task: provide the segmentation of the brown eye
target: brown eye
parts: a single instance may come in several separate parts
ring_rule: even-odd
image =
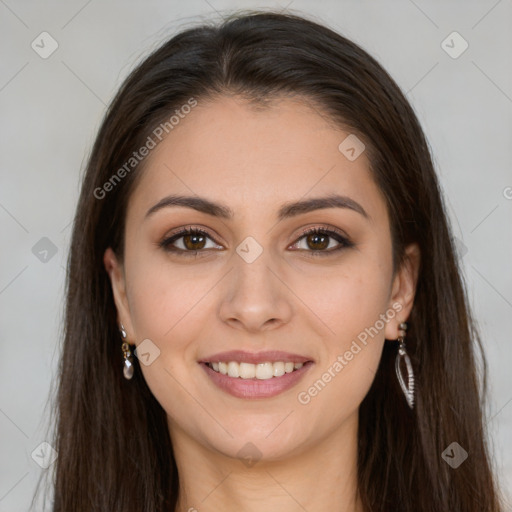
[[[309,248],[314,250],[318,250],[327,249],[329,242],[329,236],[325,234],[321,233],[313,233],[306,236],[306,240]]]
[[[201,234],[187,234],[182,236],[183,240],[183,244],[187,249],[192,250],[196,250],[204,248],[205,242],[205,236]]]
[[[207,247],[208,240],[212,240],[212,239],[207,232],[196,228],[186,228],[168,238],[164,239],[159,245],[166,251],[175,253],[186,256],[192,255],[196,255],[200,252],[206,252],[206,249],[218,248],[219,246]]]
[[[349,239],[338,232],[326,229],[314,228],[304,231],[302,235],[292,246],[300,250],[313,255],[329,255],[343,249],[351,247],[354,245]]]

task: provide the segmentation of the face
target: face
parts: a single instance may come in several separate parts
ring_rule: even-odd
[[[385,339],[397,339],[399,322],[407,320],[412,304],[417,268],[416,247],[408,247],[409,263],[393,275],[390,227],[385,201],[370,174],[366,153],[350,160],[337,147],[350,134],[332,126],[316,111],[297,99],[281,99],[266,110],[255,110],[241,99],[224,97],[197,105],[150,154],[127,208],[125,254],[121,263],[109,248],[103,258],[111,279],[119,320],[125,326],[129,341],[140,347],[142,373],[152,392],[168,415],[171,438],[184,434],[210,451],[234,457],[248,441],[254,444],[263,458],[277,459],[305,450],[328,439],[354,419],[376,373]],[[221,206],[197,209],[165,199],[171,196],[193,196]],[[337,202],[310,201],[339,195]]]

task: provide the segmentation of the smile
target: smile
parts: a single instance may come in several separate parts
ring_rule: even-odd
[[[304,376],[315,363],[312,357],[280,351],[268,351],[255,353],[249,351],[234,350],[220,353],[212,354],[197,361],[205,372],[209,381],[213,384],[214,388],[237,398],[248,399],[261,399],[274,397],[296,386]]]
[[[255,364],[244,362],[228,361],[230,362],[213,362],[207,363],[210,368],[216,372],[233,378],[266,380],[276,378],[293,372],[303,367],[303,363],[297,363],[280,361],[274,362],[267,362]]]

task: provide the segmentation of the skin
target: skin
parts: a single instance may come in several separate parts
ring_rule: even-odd
[[[391,236],[385,201],[370,174],[366,153],[350,162],[337,148],[349,133],[333,126],[304,100],[287,98],[274,102],[269,109],[257,111],[241,98],[224,96],[208,102],[202,102],[150,153],[140,181],[130,197],[127,211],[125,257],[121,262],[109,247],[103,259],[110,277],[119,321],[125,327],[129,342],[136,345],[149,338],[161,352],[151,365],[139,365],[152,392],[166,412],[180,478],[179,510],[218,511],[362,511],[356,486],[358,407],[371,386],[386,339],[397,339],[399,322],[406,321],[412,308],[419,264],[418,246],[408,246],[405,265],[393,276]],[[291,389],[271,398],[251,400],[234,397],[215,387],[197,360],[232,348],[250,351],[281,350],[308,356],[315,362],[301,381]],[[402,310],[381,329],[325,387],[305,405],[296,398],[324,374],[365,328],[375,325],[380,315],[393,308],[399,303]],[[348,208],[321,209],[277,222],[277,209],[286,202],[334,193],[351,197],[363,207],[370,219]],[[168,194],[198,195],[227,205],[235,212],[232,220],[221,219],[184,207],[165,207],[145,219],[146,212]],[[173,255],[157,245],[172,232],[192,224],[209,232],[201,257]],[[319,247],[301,236],[301,229],[328,225],[343,231],[354,245],[328,255],[311,258],[311,251]],[[236,253],[236,248],[248,235],[254,238],[264,251],[250,264]],[[257,449],[245,447],[258,461],[249,467],[237,453],[250,441]],[[185,239],[179,238],[173,245],[184,250]],[[329,249],[340,243],[329,237]]]

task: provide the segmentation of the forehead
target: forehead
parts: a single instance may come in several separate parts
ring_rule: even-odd
[[[142,174],[129,202],[129,216],[143,217],[148,209],[166,195],[176,193],[201,196],[227,203],[236,214],[245,215],[275,212],[286,201],[337,193],[346,195],[361,203],[372,218],[386,217],[385,203],[370,174],[368,158],[364,152],[352,162],[339,149],[340,144],[349,136],[349,132],[337,127],[317,108],[299,99],[282,99],[272,102],[268,107],[256,109],[240,97],[222,97],[198,103],[152,151],[146,159]]]

